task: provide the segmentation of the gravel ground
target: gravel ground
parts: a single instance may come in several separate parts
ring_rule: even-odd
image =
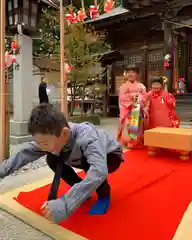
[[[0,240],[44,240],[49,240],[53,239],[49,237],[42,233],[38,231],[26,224],[20,221],[14,217],[7,213],[3,211],[0,211]]]

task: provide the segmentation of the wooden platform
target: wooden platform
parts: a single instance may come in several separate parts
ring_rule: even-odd
[[[192,150],[192,129],[176,128],[169,128],[157,127],[159,128],[155,128],[148,130],[147,129],[144,133],[144,144],[150,148],[148,149],[154,149],[150,152],[152,153],[156,151],[154,150],[160,148],[168,149],[172,149],[176,150],[182,154],[180,155],[187,156],[188,156]]]
[[[12,198],[16,197],[21,191],[27,192],[35,190],[35,189],[46,185],[52,182],[52,177],[45,179],[16,189],[1,195],[0,196],[0,208],[5,211],[11,214],[20,220],[31,226],[36,229],[44,233],[51,238],[55,240],[85,240],[87,239],[83,237],[64,228],[59,226],[59,225],[52,223],[45,218],[40,216],[37,214],[29,210],[21,205]]]

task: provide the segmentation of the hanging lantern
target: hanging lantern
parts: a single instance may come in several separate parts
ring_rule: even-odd
[[[107,13],[111,11],[113,9],[114,5],[114,1],[112,0],[107,0],[104,4],[104,11]]]
[[[88,11],[90,15],[90,17],[93,19],[97,19],[95,18],[99,16],[99,9],[98,11],[99,7],[100,6],[97,6],[91,5]]]
[[[80,22],[84,22],[84,21],[86,18],[87,17],[85,11],[83,10],[79,10],[77,13],[77,20]]]
[[[178,79],[178,88],[177,93],[180,94],[184,94],[185,92],[185,79],[182,77]]]
[[[77,17],[75,13],[74,13],[72,9],[70,9],[70,13],[65,15],[65,17],[69,25],[70,25],[77,22]]]

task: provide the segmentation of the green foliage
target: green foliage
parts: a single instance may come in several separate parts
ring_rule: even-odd
[[[54,9],[45,7],[42,11],[42,14],[40,22],[39,27],[42,31],[41,36],[42,38],[38,40],[34,40],[33,43],[33,52],[34,56],[43,56],[58,55],[59,53],[58,49],[59,49],[60,34],[59,23],[59,11]],[[92,51],[96,53],[98,52],[102,52],[105,50],[105,46],[103,49],[103,41],[100,41],[98,37],[97,42],[96,42],[91,45]],[[65,12],[67,13],[69,8],[73,8],[74,11],[80,9],[81,7],[81,1],[77,0],[75,0],[71,1],[73,5],[70,5],[66,7]],[[89,6],[94,4],[94,0],[84,0],[85,10],[87,11],[89,7]],[[100,7],[99,10],[100,14],[104,13],[103,12],[103,8],[105,0],[98,0],[98,3]],[[121,5],[120,4],[121,0],[117,0],[115,4],[115,6]]]
[[[83,101],[88,94],[87,84],[91,82],[93,78],[102,74],[103,70],[101,64],[99,60],[98,55],[93,54],[91,46],[98,41],[98,36],[93,33],[88,33],[84,27],[83,23],[78,23],[68,26],[67,33],[65,37],[65,54],[67,63],[72,66],[72,70],[68,77],[70,84],[72,94],[71,95],[72,100],[73,104],[77,96],[80,96]],[[73,110],[72,108],[71,113],[72,115]]]
[[[72,67],[72,71],[68,76],[69,84],[72,92],[71,97],[74,104],[77,96],[80,96],[84,100],[87,95],[87,91],[92,92],[92,96],[98,90],[97,86],[88,89],[88,83],[90,84],[95,77],[102,79],[103,68],[102,67],[99,59],[102,52],[106,52],[109,48],[105,43],[104,38],[102,41],[99,37],[94,31],[88,32],[87,31],[83,23],[79,22],[71,25],[65,24],[65,54],[66,62]],[[42,39],[34,41],[34,55],[39,56],[48,56],[53,55],[59,57],[60,40],[59,33],[59,15],[57,11],[47,8],[43,9],[43,13],[40,25],[40,27],[42,30]],[[69,8],[73,6],[69,6],[65,8],[65,13],[67,13]],[[99,89],[103,92],[103,86]],[[75,12],[74,6],[73,8],[74,12]]]
[[[71,81],[78,81],[79,82],[87,80],[101,73],[102,68],[101,68],[98,56],[93,54],[91,46],[97,42],[98,41],[98,37],[94,34],[90,33],[87,33],[82,23],[75,23],[77,24],[73,24],[69,27],[70,29],[68,33],[65,38],[65,45],[66,49],[65,52],[67,61],[73,68],[71,73],[70,76]]]
[[[59,27],[59,23],[57,15],[58,15],[58,11],[50,8],[44,8],[42,11],[42,15],[39,28],[42,30],[42,38],[38,40],[34,40],[33,43],[33,54],[36,56],[49,56],[53,54],[58,54],[57,49],[58,51],[59,41],[59,32],[60,34]]]

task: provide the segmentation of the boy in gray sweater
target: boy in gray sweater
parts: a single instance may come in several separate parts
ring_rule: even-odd
[[[35,142],[28,143],[28,146],[10,158],[0,165],[0,177],[2,178],[10,174],[24,165],[46,155],[46,160],[48,165],[55,173],[54,179],[51,188],[48,199],[41,208],[46,218],[54,222],[59,222],[65,219],[86,200],[87,200],[95,190],[98,196],[97,201],[90,211],[90,214],[104,214],[108,210],[110,202],[110,187],[107,180],[108,174],[116,171],[120,166],[123,161],[121,145],[115,140],[110,138],[106,133],[89,123],[82,123],[78,124],[68,123],[63,113],[59,111],[51,104],[41,104],[34,108],[29,119],[28,126],[29,133],[34,136]],[[60,198],[56,198],[60,178],[62,178],[65,182],[71,186],[70,190]],[[81,179],[73,169],[72,167],[76,167],[84,170],[87,174],[85,178]]]

